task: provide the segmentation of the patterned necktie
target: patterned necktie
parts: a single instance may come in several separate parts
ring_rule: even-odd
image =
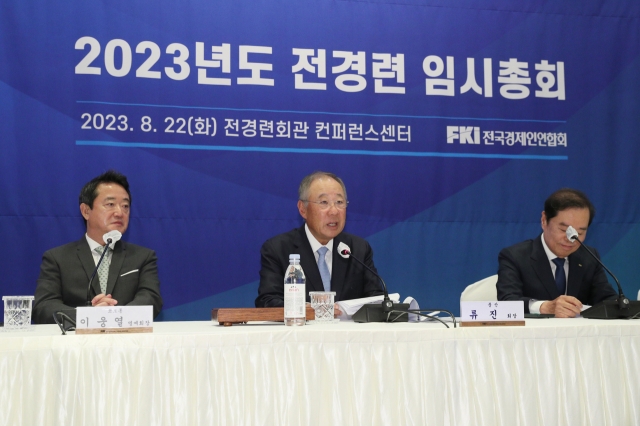
[[[556,258],[552,260],[556,264],[555,279],[556,285],[561,295],[565,295],[566,283],[566,277],[564,269],[565,259],[563,258]]]
[[[107,283],[108,279],[109,268],[111,260],[111,250],[108,250],[103,259],[97,272],[100,282],[101,293],[106,294]],[[100,246],[96,248],[95,247],[95,251],[102,254],[104,250],[104,246]]]
[[[323,246],[317,250],[318,256],[318,266],[321,277],[323,283],[324,291],[331,291],[331,277],[326,261],[325,256],[329,248]]]

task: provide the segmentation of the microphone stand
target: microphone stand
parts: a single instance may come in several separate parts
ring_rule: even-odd
[[[574,235],[570,241],[576,241],[609,273],[616,283],[618,288],[618,294],[617,302],[618,306],[621,311],[625,311],[629,308],[630,304],[629,300],[624,294],[621,286],[618,280],[614,274],[603,264],[598,257]]]
[[[359,263],[370,272],[378,278],[382,285],[384,298],[382,302],[382,307],[384,313],[392,311],[394,306],[394,302],[389,298],[389,296],[386,284],[383,279],[363,262],[357,258],[352,255],[350,251],[345,250],[340,254],[347,254],[351,258],[355,260]]]
[[[102,253],[93,271],[88,284],[86,298],[86,306],[91,307],[91,288],[92,282],[104,258],[108,251],[109,247],[112,243],[114,244],[119,241],[122,235],[119,231],[113,230],[103,235],[103,240],[106,244]],[[76,316],[75,308],[66,310],[69,314],[69,315],[63,310],[57,311],[53,313],[54,322],[60,327],[63,335],[65,335],[67,331],[75,330],[76,322],[75,320]]]
[[[381,305],[371,304],[364,304],[353,316],[354,322],[385,322],[408,321],[408,311],[410,305],[401,303],[395,304],[389,297],[387,286],[381,276],[359,259],[353,256],[350,249],[345,249],[338,252],[341,256],[356,260],[360,264],[367,270],[377,277],[382,285],[383,291],[383,300]]]
[[[91,300],[92,300],[91,295],[91,287],[92,281],[94,278],[109,248],[109,245],[114,241],[110,238],[106,239],[106,243],[105,247],[97,264],[90,278],[87,290],[87,295],[86,306],[90,307],[91,305],[92,307]]]
[[[617,278],[591,250],[578,239],[577,233],[573,227],[569,227],[566,232],[568,240],[572,242],[577,241],[598,263],[601,266],[609,273],[616,283],[618,290],[618,296],[613,306],[612,300],[606,300],[601,302],[582,312],[582,317],[586,318],[607,319],[622,318],[633,319],[640,316],[640,302],[630,302],[628,298],[624,295],[622,288]]]

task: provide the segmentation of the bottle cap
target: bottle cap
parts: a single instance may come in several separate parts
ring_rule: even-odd
[[[298,254],[290,254],[289,256],[289,260],[298,260],[300,259],[300,255]]]

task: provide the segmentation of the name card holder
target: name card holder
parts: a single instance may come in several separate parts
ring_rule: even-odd
[[[467,302],[460,302],[461,309],[460,324],[461,327],[495,326],[525,326],[524,315],[524,305],[522,301],[469,301]]]
[[[273,308],[218,308],[212,309],[212,321],[227,327],[236,324],[241,324],[254,321],[265,322],[284,322],[284,308]],[[315,310],[308,305],[306,308],[306,321],[315,320]]]
[[[114,306],[112,307],[78,307],[76,310],[76,334],[101,334],[124,333],[151,333],[153,330],[153,306]]]

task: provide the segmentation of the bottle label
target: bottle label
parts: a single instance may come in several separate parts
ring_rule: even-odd
[[[306,318],[305,299],[305,284],[284,284],[284,318]]]

